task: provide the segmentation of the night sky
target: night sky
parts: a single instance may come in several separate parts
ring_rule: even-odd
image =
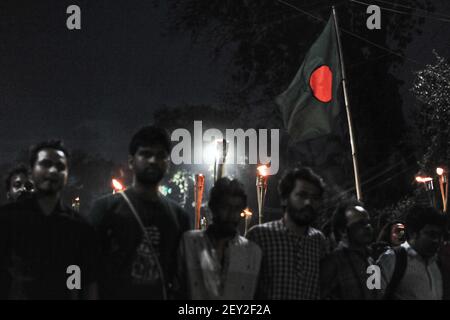
[[[140,126],[151,122],[153,111],[163,106],[178,106],[186,104],[221,104],[221,96],[225,91],[229,75],[229,63],[226,57],[213,62],[208,44],[194,44],[186,33],[167,33],[167,9],[165,3],[156,8],[151,1],[42,1],[1,1],[0,9],[0,162],[10,162],[19,151],[38,141],[49,138],[63,138],[70,149],[81,148],[89,152],[97,152],[108,158],[118,161],[126,159],[126,147],[132,133]],[[402,91],[405,112],[415,101],[407,90],[412,86],[413,72],[434,61],[431,49],[435,48],[443,57],[450,57],[449,23],[427,19],[422,36],[416,36],[406,52],[407,56],[419,61],[422,65],[407,61],[395,74],[405,82]],[[66,7],[74,3],[81,7],[82,30],[70,31],[66,28]],[[450,0],[434,0],[438,13],[450,15]]]
[[[59,1],[14,2],[14,4],[1,4],[0,31],[0,92],[1,118],[0,133],[2,137],[0,144],[2,162],[14,156],[16,152],[39,140],[54,137],[62,137],[70,148],[80,148],[101,153],[116,160],[126,158],[126,147],[131,134],[140,126],[151,122],[153,111],[163,105],[176,106],[185,104],[218,103],[217,94],[223,84],[226,71],[209,59],[209,50],[201,45],[193,45],[186,34],[171,34],[165,37],[167,17],[165,7],[155,8],[150,1]],[[66,6],[78,3],[81,9],[82,30],[70,31],[66,28]]]

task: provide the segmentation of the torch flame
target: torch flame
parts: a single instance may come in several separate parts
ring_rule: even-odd
[[[433,178],[429,177],[425,177],[417,176],[416,179],[417,182],[421,183],[425,183],[433,180]]]
[[[252,213],[249,208],[245,208],[243,212],[241,212],[241,217],[251,217],[252,215]]]
[[[439,167],[436,169],[436,173],[441,176],[442,174],[443,176],[444,170],[444,169]]]
[[[80,202],[80,198],[78,197],[77,196],[74,200],[78,202],[79,200]]]
[[[258,174],[262,176],[266,176],[268,175],[268,171],[269,169],[267,165],[262,165],[257,167]]]
[[[119,191],[123,190],[123,186],[118,180],[114,179],[112,179],[112,184],[113,188],[117,191]]]

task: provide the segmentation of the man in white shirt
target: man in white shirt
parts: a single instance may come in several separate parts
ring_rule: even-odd
[[[178,285],[179,299],[207,300],[249,300],[254,298],[259,272],[262,254],[261,250],[257,244],[239,235],[238,228],[241,219],[241,213],[247,205],[247,197],[243,185],[236,180],[231,180],[227,178],[220,178],[211,190],[208,204],[213,217],[212,224],[208,226],[206,230],[199,230],[184,232],[179,250],[178,277]]]
[[[381,285],[387,299],[412,300],[441,300],[443,296],[443,288],[442,275],[436,260],[436,253],[442,241],[446,223],[446,217],[431,207],[424,207],[414,206],[409,211],[406,217],[406,223],[407,241],[403,243],[400,247],[386,251],[378,260],[378,264],[381,270]]]

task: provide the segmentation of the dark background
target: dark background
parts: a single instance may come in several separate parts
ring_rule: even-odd
[[[95,190],[95,195],[109,192],[109,179],[125,168],[128,142],[133,132],[143,125],[153,122],[156,116],[164,124],[181,117],[186,124],[202,119],[203,111],[214,106],[231,117],[218,124],[221,115],[212,117],[211,126],[260,127],[282,128],[269,113],[277,109],[266,92],[281,92],[298,69],[305,53],[323,27],[319,22],[300,16],[295,21],[304,25],[303,29],[285,27],[277,32],[293,42],[302,43],[291,52],[295,59],[284,61],[273,59],[261,64],[260,69],[285,62],[284,76],[279,76],[274,84],[249,92],[241,104],[229,98],[230,94],[238,97],[233,88],[240,85],[240,79],[232,76],[245,69],[246,60],[236,63],[236,54],[246,57],[238,38],[233,38],[219,51],[214,39],[195,41],[196,31],[189,26],[205,17],[217,22],[220,31],[221,17],[214,12],[214,1],[197,15],[184,19],[183,4],[191,1],[175,1],[165,2],[147,1],[17,1],[0,2],[0,162],[5,170],[18,160],[24,160],[29,145],[48,138],[61,138],[79,156],[78,175],[72,183],[75,189]],[[395,153],[400,142],[410,142],[415,133],[416,100],[410,91],[417,71],[434,62],[433,48],[443,57],[450,57],[449,22],[426,19],[417,25],[421,33],[405,30],[400,33],[409,39],[400,46],[402,58],[388,62],[383,59],[393,56],[343,34],[344,52],[346,59],[360,152],[363,180],[368,180],[382,170],[380,163],[391,157],[390,163],[404,160],[406,171],[401,180],[372,190],[367,201],[372,205],[381,207],[396,201],[409,190],[416,167],[417,156],[407,148],[401,149],[399,159]],[[303,157],[302,162],[323,171],[323,175],[341,190],[346,190],[353,183],[347,141],[339,150],[347,154],[343,159],[344,167],[326,161],[318,164]],[[349,29],[356,19],[366,16],[364,7],[345,2],[339,9],[342,26]],[[370,40],[391,49],[397,48],[388,31],[352,30]],[[327,19],[332,1],[293,1],[294,4]],[[82,30],[69,31],[66,27],[66,8],[72,4],[80,5]],[[446,0],[432,0],[433,12],[450,15],[450,2]],[[269,207],[276,207],[276,181],[278,177],[270,184]],[[282,169],[300,160],[286,154]],[[242,177],[249,190],[254,190],[254,176]],[[301,145],[297,155],[318,153]],[[393,17],[394,13],[382,12],[382,25]],[[375,101],[379,97],[381,106],[364,105],[365,101]],[[277,9],[287,13],[292,9],[277,3]],[[367,50],[372,53],[367,60],[359,60]],[[87,188],[95,173],[99,175],[96,182]],[[264,108],[247,100],[263,101]],[[178,28],[173,28],[174,22],[186,20]],[[178,107],[179,113],[172,114],[165,112]],[[390,198],[384,192],[391,194],[391,190],[399,191]],[[92,174],[81,173],[89,166]],[[248,118],[264,120],[251,122]],[[380,70],[381,75],[376,75],[374,70]],[[191,106],[204,106],[197,110]],[[386,92],[390,87],[395,93]],[[223,28],[225,34],[231,29]],[[385,80],[384,71],[390,80]]]

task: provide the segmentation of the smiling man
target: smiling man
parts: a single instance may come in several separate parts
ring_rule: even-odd
[[[5,298],[12,299],[63,299],[96,298],[96,269],[98,252],[93,229],[79,217],[77,213],[61,202],[61,195],[67,182],[69,170],[68,157],[68,152],[60,141],[50,141],[41,143],[31,148],[30,155],[31,177],[35,186],[35,192],[31,197],[15,203],[9,204],[0,208],[0,271],[2,275],[1,291]],[[70,275],[67,272],[68,268],[74,265],[78,266],[81,271],[80,281],[81,287],[72,290],[68,288],[67,280]]]

